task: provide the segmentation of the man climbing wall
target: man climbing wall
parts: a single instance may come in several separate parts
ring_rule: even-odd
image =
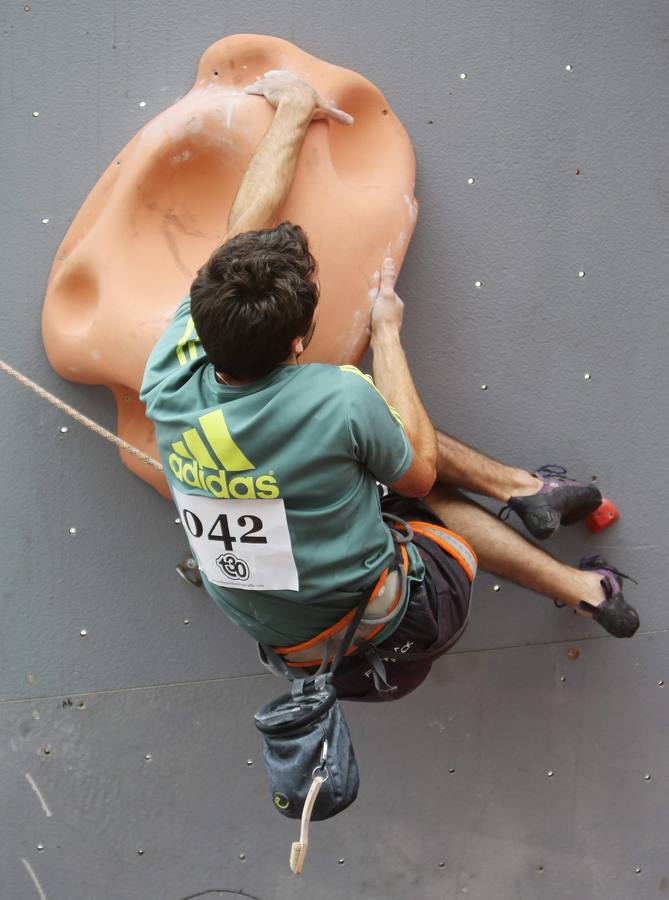
[[[226,239],[201,268],[147,364],[141,394],[152,419],[169,484],[208,593],[227,614],[258,641],[273,645],[290,664],[310,668],[332,651],[352,609],[365,594],[370,596],[368,613],[357,639],[371,642],[387,665],[385,673],[360,655],[348,657],[336,675],[341,697],[371,700],[402,697],[426,678],[432,661],[454,644],[465,626],[476,564],[592,617],[614,636],[631,636],[639,626],[637,613],[623,598],[621,573],[599,557],[584,558],[577,570],[555,560],[456,491],[458,487],[506,502],[538,540],[550,537],[560,525],[577,522],[599,505],[602,496],[596,486],[568,479],[564,470],[546,466],[533,474],[495,462],[433,428],[414,385],[400,339],[403,304],[395,292],[393,259],[384,260],[370,321],[375,384],[353,367],[298,363],[317,325],[319,291],[316,265],[303,230],[286,222],[273,228],[291,184],[302,142],[312,119],[326,117],[344,125],[350,118],[321,99],[308,85],[286,72],[271,72],[248,89],[276,107],[275,117],[247,168],[230,213]],[[402,560],[405,578],[393,568],[393,526],[406,535],[408,521],[413,532]],[[380,500],[377,482],[391,487]]]

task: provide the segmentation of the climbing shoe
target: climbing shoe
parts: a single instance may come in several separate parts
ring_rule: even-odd
[[[579,608],[592,614],[593,619],[599,623],[607,632],[616,637],[631,637],[639,627],[639,617],[637,611],[625,601],[622,589],[622,579],[628,579],[637,583],[633,578],[624,574],[609,564],[599,554],[581,559],[579,569],[586,571],[593,571],[600,575],[605,597],[597,607],[583,601],[579,604]]]
[[[511,511],[516,512],[532,536],[540,540],[546,539],[555,533],[560,525],[570,525],[584,518],[599,507],[602,501],[601,491],[593,484],[576,481],[566,477],[566,470],[563,466],[545,465],[533,473],[542,483],[541,489],[535,495],[511,497],[504,508],[500,510],[499,517],[506,519]]]

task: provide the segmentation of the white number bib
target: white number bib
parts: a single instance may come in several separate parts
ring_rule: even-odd
[[[229,500],[184,494],[170,486],[193,554],[201,570],[210,582],[223,587],[251,590],[299,590],[299,582],[288,529],[284,503],[281,499]]]

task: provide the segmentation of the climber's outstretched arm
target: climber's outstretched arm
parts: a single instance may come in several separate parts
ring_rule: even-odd
[[[413,449],[413,459],[410,467],[398,482],[390,485],[396,492],[404,496],[426,496],[435,483],[437,456],[437,441],[434,429],[416,388],[400,339],[404,303],[394,291],[396,274],[393,260],[389,257],[384,260],[381,270],[379,288],[372,310],[371,323],[371,346],[373,353],[373,369],[376,385],[390,405],[398,411],[402,418],[405,430]]]
[[[301,146],[309,125],[313,118],[331,118],[344,124],[351,124],[353,119],[323,99],[305,82],[288,72],[276,70],[268,73],[244,91],[265,97],[277,110],[273,121],[249,163],[229,215],[226,240],[241,232],[266,228],[273,225],[292,183]]]

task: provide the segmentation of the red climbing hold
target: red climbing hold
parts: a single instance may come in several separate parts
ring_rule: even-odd
[[[613,502],[605,497],[598,508],[587,516],[584,521],[588,529],[592,532],[600,532],[607,528],[619,519],[620,515],[619,511]]]

